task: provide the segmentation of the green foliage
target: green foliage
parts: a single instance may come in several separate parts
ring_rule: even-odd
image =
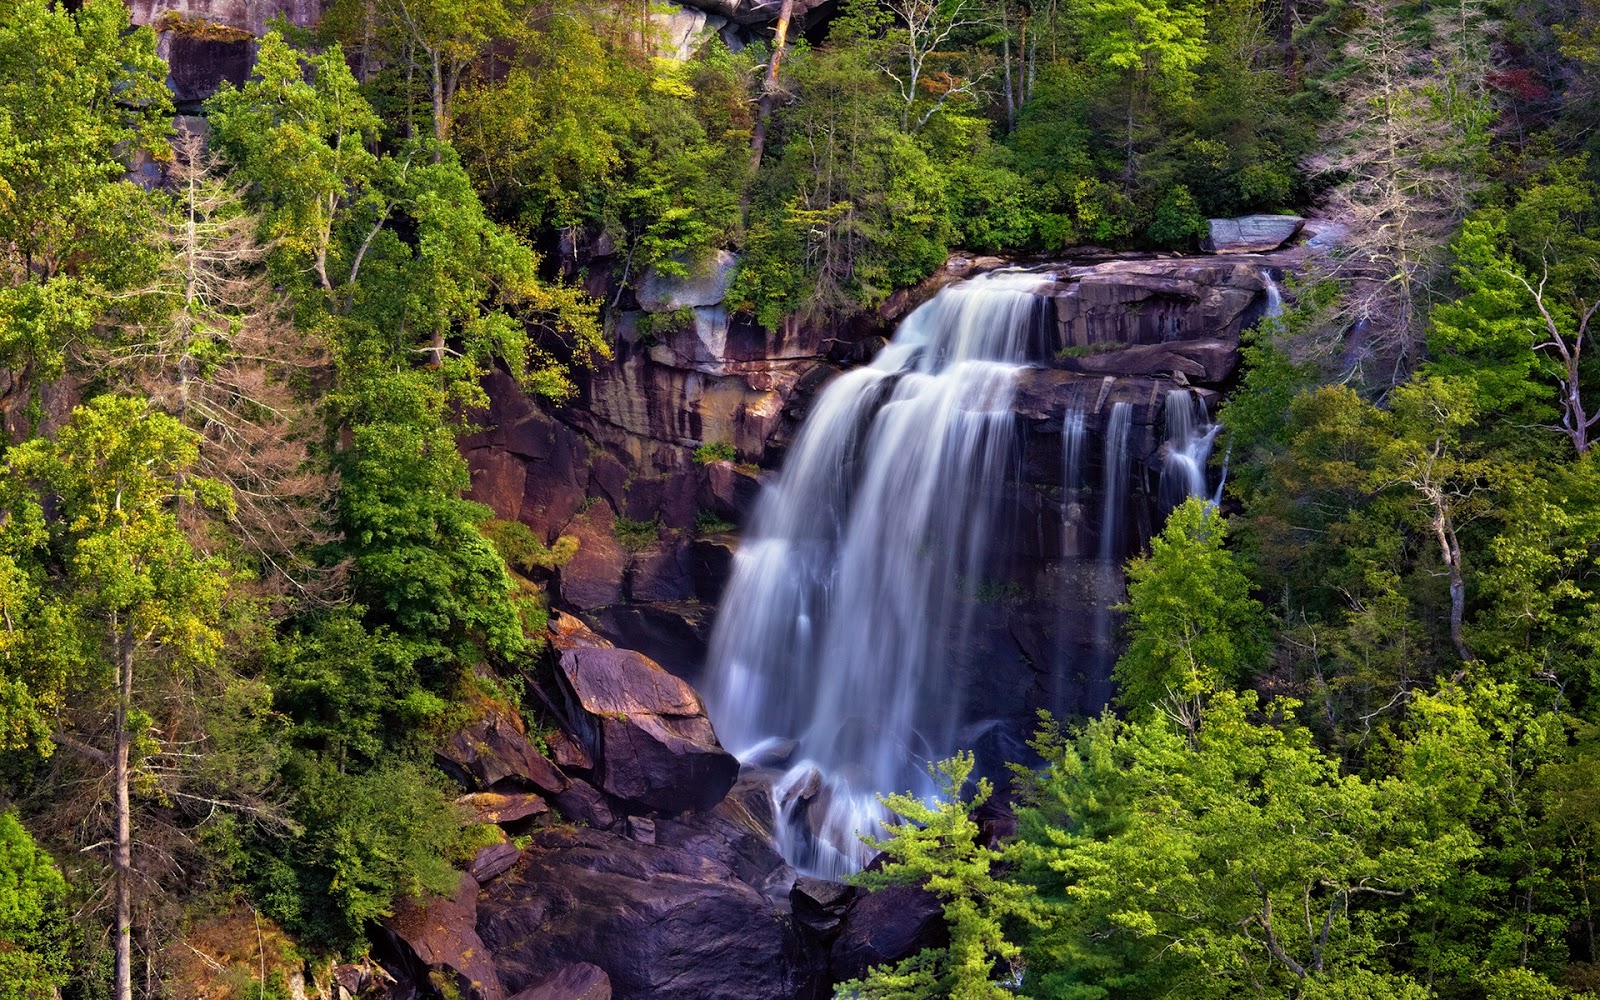
[[[67,983],[70,970],[68,953],[71,931],[67,906],[68,885],[48,855],[39,849],[13,812],[0,813],[0,1000],[53,1000]]]
[[[1303,987],[1328,996],[1362,996],[1392,934],[1418,926],[1412,904],[1447,884],[1473,849],[1454,829],[1428,829],[1406,813],[1415,800],[1409,789],[1393,781],[1367,781],[1341,773],[1338,761],[1317,750],[1308,731],[1294,722],[1290,702],[1266,706],[1267,722],[1254,721],[1256,697],[1223,691],[1200,700],[1197,727],[1185,732],[1160,715],[1126,723],[1105,715],[1072,736],[1048,725],[1035,745],[1049,766],[1031,781],[1014,854],[1049,909],[1047,923],[1026,945],[1027,989],[1062,998],[1293,995]],[[1401,996],[1413,988],[1395,982]]]
[[[152,225],[153,200],[127,177],[125,158],[132,153],[165,157],[171,99],[165,85],[167,69],[156,55],[156,36],[147,28],[130,29],[128,9],[120,0],[88,0],[77,13],[49,0],[19,0],[0,9],[0,364],[25,380],[52,380],[63,374],[70,345],[84,341],[111,312],[136,323],[145,304],[134,293],[150,279],[155,261],[141,237]]]
[[[1002,853],[982,843],[980,828],[970,813],[988,800],[994,790],[987,779],[979,779],[970,800],[962,796],[974,765],[974,757],[966,752],[927,768],[938,788],[939,801],[932,806],[909,794],[888,795],[882,801],[896,818],[885,840],[866,838],[867,845],[889,856],[883,867],[853,876],[853,883],[871,889],[891,885],[920,885],[940,898],[950,930],[951,945],[942,951],[927,951],[892,968],[875,967],[864,981],[839,984],[836,995],[869,997],[881,1000],[944,997],[954,1000],[998,1000],[1015,995],[995,980],[1009,970],[996,970],[996,962],[1011,964],[1020,954],[1019,947],[1005,938],[1004,921],[1033,916],[1032,896],[1027,887],[999,877],[997,869]]]
[[[444,393],[437,380],[425,370],[373,374],[350,386],[342,401],[360,421],[353,427],[349,447],[340,454],[340,516],[356,595],[376,618],[412,646],[414,656],[439,670],[459,670],[486,653],[508,658],[522,654],[526,644],[503,559],[478,528],[490,511],[459,496],[469,484],[465,464],[443,419]]]
[[[725,441],[704,442],[694,450],[693,457],[695,462],[704,465],[726,460],[730,462],[737,460],[737,453],[733,445]]]
[[[547,546],[523,523],[492,518],[480,524],[480,530],[500,554],[508,566],[522,573],[529,573],[537,569],[552,570],[562,567],[576,555],[580,539],[571,535],[559,536],[553,544]]]
[[[1157,204],[1154,215],[1146,231],[1149,238],[1156,243],[1176,249],[1184,250],[1192,248],[1210,232],[1207,219],[1201,214],[1193,197],[1186,186],[1178,185],[1169,189]]]
[[[263,912],[308,941],[340,950],[360,947],[369,923],[393,914],[397,898],[454,894],[462,875],[451,866],[467,836],[458,811],[436,772],[401,760],[358,774],[343,773],[330,762],[307,757],[289,769],[300,794],[296,811],[305,832],[295,840],[275,842],[249,860],[244,873],[260,900]]]
[[[651,546],[659,539],[662,525],[659,518],[646,521],[631,520],[617,515],[613,522],[613,535],[624,548],[631,552],[638,552]]]
[[[737,526],[721,517],[713,511],[703,509],[697,511],[695,526],[698,535],[711,535],[734,531]]]
[[[1137,716],[1240,683],[1260,665],[1265,653],[1265,625],[1259,604],[1250,597],[1250,582],[1225,546],[1227,525],[1219,511],[1203,500],[1191,497],[1172,511],[1161,534],[1151,540],[1151,555],[1134,559],[1128,566],[1128,648],[1115,666],[1120,702]]]

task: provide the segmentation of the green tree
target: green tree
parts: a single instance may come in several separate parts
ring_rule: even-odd
[[[1138,715],[1158,709],[1181,714],[1193,726],[1200,721],[1185,709],[1197,707],[1201,696],[1240,683],[1261,663],[1265,654],[1265,626],[1260,604],[1250,597],[1250,581],[1225,545],[1227,525],[1219,510],[1199,498],[1189,498],[1172,512],[1162,533],[1151,540],[1151,554],[1134,559],[1128,565],[1128,648],[1115,666],[1119,702]]]
[[[68,5],[39,0],[19,0],[0,9],[0,364],[37,392],[38,384],[61,376],[73,346],[85,341],[114,306],[123,314],[136,314],[140,303],[135,293],[148,280],[153,262],[142,237],[152,223],[152,199],[126,176],[128,155],[165,156],[171,104],[165,64],[155,55],[156,36],[147,28],[130,28],[127,6],[117,0],[90,0],[74,13]]]
[[[988,779],[979,779],[970,800],[962,796],[975,763],[972,754],[965,753],[927,767],[942,800],[933,806],[907,793],[884,796],[883,803],[896,818],[885,840],[866,838],[867,845],[889,856],[883,867],[853,876],[852,882],[871,889],[892,885],[919,885],[941,899],[952,939],[947,950],[924,952],[893,967],[877,967],[863,980],[838,985],[837,994],[881,1000],[946,997],[952,1000],[999,1000],[1016,995],[996,982],[997,962],[1012,963],[1021,951],[1005,937],[1005,921],[1033,916],[1030,889],[997,874],[1002,852],[985,845],[972,811],[988,800],[994,790]]]
[[[1193,83],[1193,68],[1206,56],[1204,7],[1184,0],[1091,0],[1072,9],[1085,60],[1119,75],[1125,98],[1125,139],[1122,181],[1124,196],[1132,195],[1137,171],[1137,129],[1139,116],[1153,82],[1159,84],[1166,93],[1183,92]]]
[[[178,524],[177,506],[198,504],[228,510],[233,504],[225,489],[206,479],[186,475],[198,452],[196,435],[168,416],[149,413],[143,401],[103,396],[76,410],[56,442],[37,439],[7,453],[0,509],[31,530],[10,536],[7,556],[30,575],[40,607],[29,617],[32,628],[49,630],[33,642],[53,646],[67,667],[59,676],[78,705],[76,733],[63,730],[56,738],[111,771],[113,828],[110,845],[115,912],[116,996],[130,1000],[134,898],[133,797],[135,786],[158,781],[159,739],[150,696],[153,674],[163,670],[183,672],[213,664],[222,646],[221,621],[226,569],[219,560],[196,553]],[[102,730],[96,706],[109,705],[109,727]]]
[[[1026,805],[1018,811],[1020,876],[1037,887],[1050,912],[1043,928],[1025,944],[1026,988],[1066,1000],[1114,997],[1357,996],[1335,984],[1391,975],[1382,960],[1386,940],[1411,922],[1410,902],[1450,880],[1473,847],[1451,836],[1429,837],[1406,818],[1407,791],[1397,783],[1343,775],[1337,760],[1319,751],[1284,701],[1264,706],[1268,721],[1259,722],[1256,695],[1221,691],[1204,699],[1201,724],[1190,734],[1158,715],[1124,723],[1107,714],[1073,735],[1047,726],[1035,745],[1048,765],[1042,775],[1024,775]]]
[[[0,813],[0,1000],[54,1000],[68,980],[69,917],[66,905],[68,886],[49,856],[40,850],[12,812]]]

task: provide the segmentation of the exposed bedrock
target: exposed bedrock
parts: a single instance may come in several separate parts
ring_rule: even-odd
[[[566,533],[579,537],[579,553],[551,581],[557,604],[575,611],[617,643],[641,651],[692,682],[698,681],[715,606],[728,577],[737,537],[821,388],[842,371],[868,361],[892,334],[894,322],[945,284],[1007,264],[998,258],[959,257],[922,287],[897,294],[877,312],[830,324],[792,321],[770,331],[726,310],[721,302],[735,261],[723,254],[678,277],[647,273],[611,320],[617,357],[583,376],[579,397],[566,407],[549,407],[532,402],[504,375],[488,379],[489,408],[475,418],[482,430],[461,440],[473,472],[473,497],[551,541]],[[1090,546],[1100,527],[1087,523],[1075,528],[1061,491],[1062,420],[1070,409],[1085,413],[1087,473],[1097,470],[1105,419],[1116,402],[1129,402],[1136,485],[1127,530],[1142,538],[1151,528],[1162,457],[1165,397],[1173,389],[1193,388],[1211,405],[1234,377],[1240,332],[1264,314],[1269,271],[1295,262],[1291,251],[1281,254],[1123,260],[1080,266],[1067,263],[1034,267],[1055,277],[1046,291],[1050,318],[1037,363],[1018,382],[1015,405],[1023,465],[1018,487],[1016,549],[1008,579],[1051,600],[1105,587],[1059,564],[1064,532],[1077,531]],[[1033,659],[1046,640],[1026,626],[1031,614],[1008,614],[1006,655]]]

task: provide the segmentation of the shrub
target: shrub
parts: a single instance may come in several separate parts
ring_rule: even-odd
[[[694,461],[703,465],[721,461],[736,461],[737,453],[733,445],[725,441],[705,442],[693,451]]]

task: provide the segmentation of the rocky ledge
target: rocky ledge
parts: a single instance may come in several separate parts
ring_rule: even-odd
[[[822,1000],[836,981],[861,974],[868,965],[897,960],[943,940],[942,909],[932,895],[911,889],[859,896],[855,888],[797,876],[773,847],[775,821],[769,773],[740,769],[720,746],[695,692],[642,654],[616,647],[575,619],[558,613],[553,620],[550,671],[526,678],[531,694],[555,708],[561,725],[537,746],[509,705],[490,703],[439,752],[439,764],[462,784],[461,807],[500,829],[499,841],[480,849],[449,898],[407,903],[391,918],[382,956],[395,982],[385,988],[391,1000],[443,994],[479,1000]]]

